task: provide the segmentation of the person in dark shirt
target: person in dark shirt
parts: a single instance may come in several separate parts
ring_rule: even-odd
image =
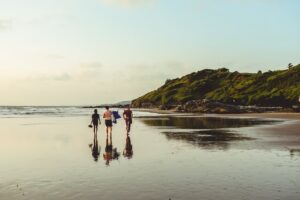
[[[126,129],[128,135],[129,133],[131,128],[132,120],[132,116],[133,116],[132,112],[130,108],[130,107],[129,105],[126,109],[125,111],[124,109],[123,116],[124,119],[126,124]]]
[[[101,124],[100,117],[96,108],[94,111],[94,114],[92,116],[91,124],[93,124],[94,130],[94,134],[97,134],[98,129],[98,125]]]

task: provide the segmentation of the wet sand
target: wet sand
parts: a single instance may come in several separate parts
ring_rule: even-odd
[[[275,126],[261,127],[257,130],[265,133],[263,134],[268,134],[276,139],[276,144],[279,146],[283,146],[287,148],[300,148],[300,113],[279,113],[275,112],[265,113],[256,113],[234,114],[203,114],[179,113],[172,111],[168,111],[156,109],[141,109],[142,111],[156,113],[165,114],[167,115],[174,114],[192,116],[203,116],[224,117],[245,118],[249,118],[268,119],[272,119],[285,121],[285,123],[282,123]]]
[[[113,128],[112,147],[120,155],[117,157],[110,154],[107,147],[103,124],[101,125],[96,149],[92,130],[87,127],[90,121],[90,116],[64,117],[32,117],[0,118],[0,154],[1,158],[0,179],[0,200],[21,199],[67,200],[92,199],[130,199],[134,200],[145,199],[155,200],[166,199],[178,200],[219,199],[229,200],[236,199],[284,199],[295,200],[299,199],[300,177],[300,153],[292,152],[282,144],[295,135],[283,137],[273,131],[286,126],[297,128],[297,120],[293,119],[282,122],[266,122],[262,120],[250,121],[246,120],[224,119],[236,116],[221,116],[209,115],[208,118],[189,120],[184,116],[179,116],[180,119],[154,115],[143,114],[144,118],[140,117],[134,120],[130,137],[132,149],[126,150],[128,141],[125,132],[125,126],[122,120]]]
[[[273,140],[269,142],[278,145],[276,146],[281,146],[286,148],[289,149],[295,149],[300,150],[300,113],[260,113],[258,114],[248,114],[236,115],[232,115],[230,116],[236,117],[240,116],[247,117],[275,119],[284,120],[285,122],[286,123],[282,123],[275,126],[262,127],[259,131],[264,133],[264,134],[269,136]]]

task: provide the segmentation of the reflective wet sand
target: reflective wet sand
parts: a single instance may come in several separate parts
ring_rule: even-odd
[[[191,120],[186,117],[177,118],[165,116],[161,117],[135,118],[129,139],[125,133],[125,124],[121,120],[113,129],[113,134],[111,138],[106,136],[103,124],[98,135],[95,139],[92,130],[86,127],[90,121],[89,117],[82,116],[76,117],[45,117],[13,118],[0,118],[0,154],[1,158],[0,177],[0,199],[73,199],[193,199],[281,199],[299,199],[300,177],[300,153],[296,150],[300,147],[295,144],[293,152],[278,141],[289,141],[288,137],[270,135],[267,129],[283,123],[279,121],[269,120],[251,120],[214,118],[207,118]]]

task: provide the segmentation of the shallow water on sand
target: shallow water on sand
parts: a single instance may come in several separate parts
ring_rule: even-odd
[[[299,199],[300,177],[300,154],[292,154],[282,146],[273,146],[268,143],[269,137],[265,137],[262,131],[257,127],[268,126],[273,126],[280,122],[265,120],[221,118],[194,118],[184,117],[154,116],[135,118],[130,136],[132,151],[125,133],[124,123],[121,119],[113,128],[112,147],[106,146],[106,135],[102,124],[98,136],[98,149],[91,129],[86,128],[90,121],[88,116],[57,117],[37,116],[22,118],[0,118],[0,155],[1,159],[0,176],[0,200],[17,199],[73,199],[154,199],[215,199]],[[111,154],[109,148],[115,149]]]

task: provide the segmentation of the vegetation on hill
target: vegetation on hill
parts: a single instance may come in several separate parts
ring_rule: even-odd
[[[289,106],[298,104],[300,93],[300,65],[297,65],[286,70],[270,71],[263,73],[260,71],[257,73],[247,73],[231,72],[225,68],[221,68],[216,70],[206,69],[186,75],[182,77],[171,80],[167,80],[163,86],[132,101],[133,106],[138,107],[142,107],[146,104],[150,104],[155,106],[164,105],[174,105],[183,104],[191,100],[208,99],[208,100],[231,104],[242,105],[273,106]]]

